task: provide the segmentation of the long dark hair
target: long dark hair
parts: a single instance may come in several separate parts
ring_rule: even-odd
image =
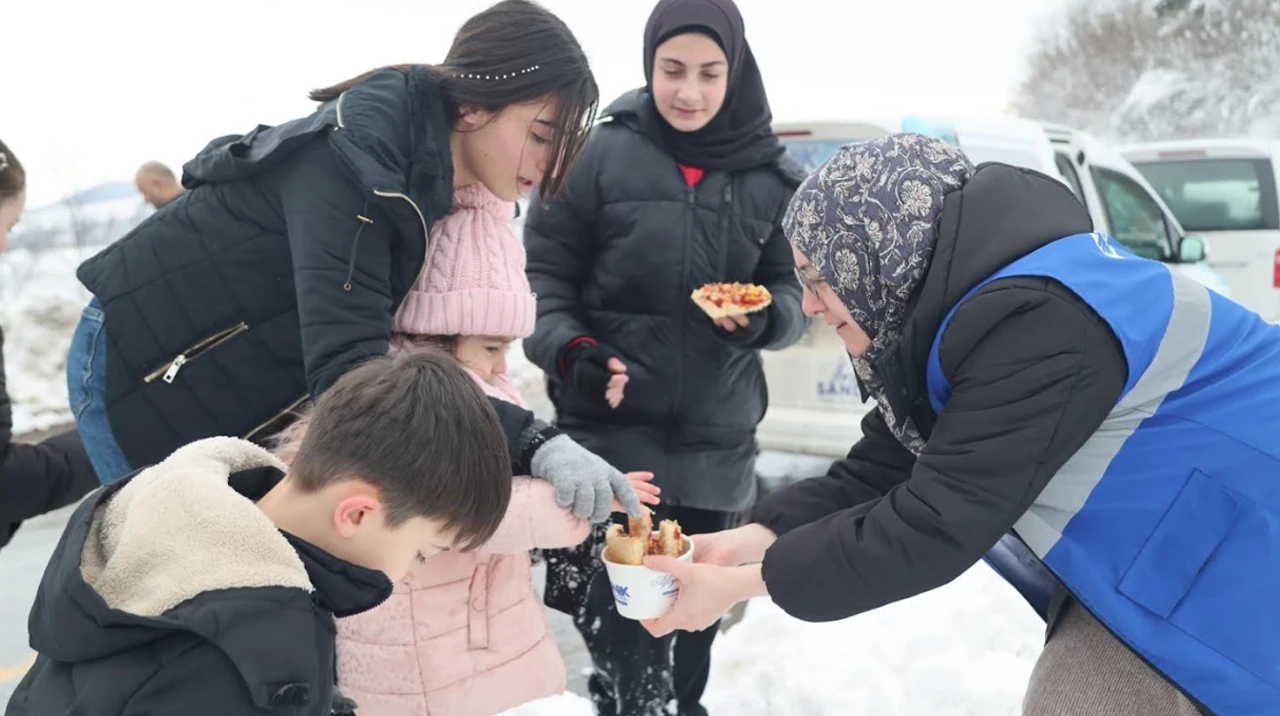
[[[560,99],[560,111],[555,119],[549,167],[540,184],[539,197],[544,202],[563,193],[568,173],[583,148],[598,105],[599,91],[586,57],[574,35],[560,18],[530,0],[503,0],[468,19],[459,30],[444,61],[430,67],[433,78],[455,107],[472,106],[494,113],[512,104],[526,102],[553,95]],[[310,92],[312,101],[327,102],[386,68],[406,71],[415,65],[403,64],[380,67],[338,84]]]
[[[25,172],[21,164],[8,147],[0,140],[0,200],[7,200],[17,196],[25,190]]]

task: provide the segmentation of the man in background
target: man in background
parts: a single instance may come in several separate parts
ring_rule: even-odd
[[[135,179],[136,186],[147,202],[159,209],[177,197],[183,190],[174,173],[165,164],[155,161],[148,161],[138,169]]]

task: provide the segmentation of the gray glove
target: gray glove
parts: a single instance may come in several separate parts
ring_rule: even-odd
[[[625,476],[601,458],[572,440],[568,435],[560,434],[551,438],[534,453],[530,462],[532,476],[550,481],[554,487],[558,505],[563,508],[572,507],[576,517],[598,523],[608,520],[612,510],[612,502],[615,496],[630,516],[640,516],[641,506],[637,496]]]

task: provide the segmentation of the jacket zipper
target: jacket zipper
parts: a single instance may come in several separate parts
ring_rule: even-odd
[[[242,436],[246,440],[251,440],[267,427],[275,423],[287,414],[293,411],[310,398],[310,394],[304,394],[286,407]]]
[[[677,334],[678,343],[676,352],[677,364],[675,387],[673,393],[673,410],[679,411],[682,399],[684,342],[686,329],[685,319],[688,314],[688,306],[693,304],[687,298],[687,293],[681,289],[680,304],[681,308],[679,313],[680,319]],[[677,171],[686,186],[686,200],[687,201],[685,239],[682,243],[682,255],[681,284],[689,279],[690,275],[689,264],[690,258],[689,245],[693,227],[692,217],[696,209],[696,187],[689,185],[682,172]]]
[[[242,321],[236,325],[205,338],[185,350],[173,358],[171,362],[156,369],[144,377],[144,383],[152,383],[158,378],[162,378],[165,383],[172,384],[183,366],[195,360],[209,351],[221,345],[232,338],[248,330],[248,324]]]
[[[720,265],[717,267],[721,274],[727,276],[727,266],[730,247],[729,226],[733,211],[732,175],[726,175],[726,181],[722,195],[723,200],[722,213],[719,224],[719,237],[722,242],[720,253]]]

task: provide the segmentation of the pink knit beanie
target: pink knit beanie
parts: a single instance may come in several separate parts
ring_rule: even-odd
[[[425,268],[398,311],[393,324],[393,331],[421,335],[476,335],[523,338],[532,334],[535,320],[535,300],[525,274],[526,255],[522,244],[508,227],[514,216],[514,203],[503,201],[478,183],[454,190],[452,212],[432,226]]]

